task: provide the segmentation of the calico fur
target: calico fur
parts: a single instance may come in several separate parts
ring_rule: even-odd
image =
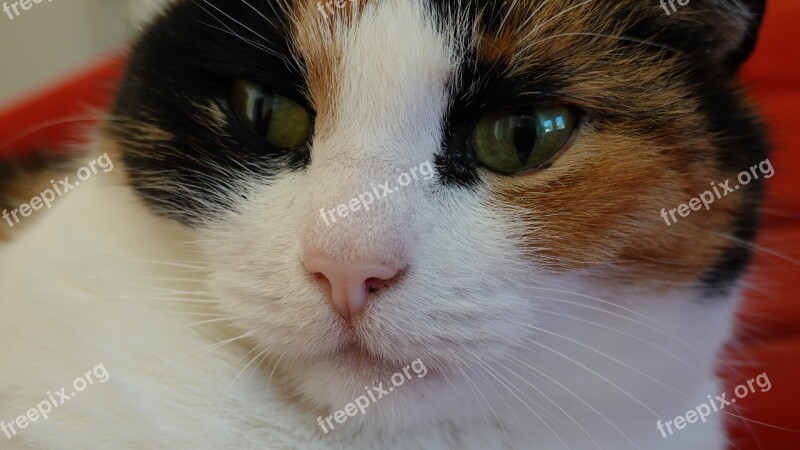
[[[92,152],[111,154],[116,169],[69,194],[46,217],[0,250],[0,368],[0,420],[10,420],[40,402],[43,392],[63,386],[101,362],[109,370],[109,382],[91,388],[2,444],[4,448],[256,448],[285,449],[726,448],[722,413],[666,439],[656,430],[656,420],[673,418],[722,391],[715,377],[719,349],[732,332],[748,255],[732,237],[753,238],[761,189],[759,181],[707,210],[668,228],[657,214],[764,159],[768,150],[762,129],[735,85],[735,68],[752,46],[762,2],[695,1],[668,19],[656,3],[581,1],[468,2],[400,0],[356,0],[326,21],[311,1],[233,1],[175,1],[135,43],[110,121],[98,131]],[[463,138],[477,119],[511,103],[562,102],[583,111],[580,129],[549,167],[516,176],[499,175],[479,166],[463,147]],[[272,150],[238,123],[227,102],[227,88],[239,77],[279,90],[313,112],[314,136],[305,149],[289,152]],[[324,284],[302,266],[307,255],[321,250],[344,262],[379,258],[403,275],[374,294],[366,310],[349,325],[331,309]],[[436,176],[401,189],[372,210],[326,227],[318,210],[336,206],[426,160],[435,163]],[[418,358],[429,372],[325,435],[316,423]]]

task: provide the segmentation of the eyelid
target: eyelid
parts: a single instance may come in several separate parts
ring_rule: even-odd
[[[220,99],[225,100],[230,91],[230,88],[236,81],[241,80],[258,86],[264,91],[280,95],[291,100],[307,109],[312,116],[316,115],[316,112],[312,106],[307,95],[305,94],[306,90],[303,86],[297,84],[287,85],[264,80],[251,79],[246,77],[240,77],[236,78],[229,78],[221,87],[218,94]]]

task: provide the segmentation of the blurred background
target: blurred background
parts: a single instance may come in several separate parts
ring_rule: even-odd
[[[19,9],[20,15],[12,19],[0,10],[0,106],[9,104],[23,97],[28,93],[50,84],[65,74],[78,70],[88,63],[119,48],[132,37],[144,21],[159,8],[164,0],[53,0],[35,4],[27,12]]]

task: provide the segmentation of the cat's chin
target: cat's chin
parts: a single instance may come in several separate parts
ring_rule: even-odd
[[[368,404],[365,415],[360,413],[348,420],[348,427],[355,429],[366,424],[373,430],[386,429],[423,424],[446,417],[451,418],[454,407],[453,402],[460,397],[449,398],[445,391],[448,387],[442,373],[426,368],[426,372],[416,373],[410,368],[412,361],[403,364],[369,353],[356,346],[349,346],[336,353],[310,361],[294,361],[283,370],[287,376],[286,393],[288,398],[302,398],[305,404],[314,408],[314,415],[320,415],[324,418],[346,408],[348,404],[355,403]]]
[[[341,361],[352,366],[356,370],[375,370],[379,371],[383,370],[387,370],[394,364],[383,356],[371,352],[362,345],[355,343],[350,343],[330,357],[330,359]]]

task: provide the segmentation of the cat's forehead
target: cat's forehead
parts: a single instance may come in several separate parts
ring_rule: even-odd
[[[475,2],[400,0],[303,0],[269,11],[276,16],[257,30],[276,26],[286,38],[285,44],[273,48],[299,64],[298,81],[317,115],[316,139],[324,139],[336,128],[360,127],[400,137],[397,128],[428,127],[430,134],[446,116],[473,115],[482,110],[503,107],[525,98],[534,100],[570,95],[587,104],[600,103],[592,94],[629,88],[624,80],[656,78],[678,68],[665,64],[655,67],[647,62],[647,54],[662,49],[627,43],[618,38],[619,31],[634,22],[645,23],[648,17],[633,18],[630,7],[602,6],[596,0],[500,1]],[[610,74],[606,67],[611,59],[602,57],[616,52],[617,63]],[[622,113],[619,105],[614,105],[616,115]]]
[[[292,24],[293,48],[303,61],[306,88],[318,116],[315,133],[319,139],[325,139],[336,129],[357,127],[369,129],[376,134],[402,136],[401,129],[424,123],[436,124],[444,111],[448,88],[452,83],[464,56],[457,43],[460,30],[441,28],[437,14],[419,3],[391,1],[359,4],[352,2],[339,2],[344,6],[340,11],[333,3],[330,11],[321,4],[304,3]]]
[[[558,262],[560,268],[582,267],[622,259],[631,265],[667,255],[686,262],[689,277],[706,268],[724,244],[712,238],[682,254],[685,235],[669,232],[650,210],[681,201],[682,193],[706,189],[706,177],[726,178],[720,171],[739,169],[738,147],[749,142],[718,142],[708,131],[753,126],[729,86],[723,64],[746,31],[730,18],[745,18],[743,3],[698,2],[675,17],[666,16],[660,7],[637,0],[473,0],[231,0],[222,4],[204,0],[178,0],[146,30],[135,47],[114,111],[129,120],[111,126],[117,140],[125,143],[125,159],[139,187],[163,204],[179,205],[177,217],[191,223],[211,210],[230,208],[242,196],[192,187],[217,179],[226,184],[231,172],[248,183],[287,176],[308,176],[314,186],[329,186],[322,197],[386,176],[392,170],[435,161],[441,188],[463,188],[461,194],[492,196],[483,203],[521,223],[518,240],[533,253]],[[569,147],[545,170],[518,176],[501,176],[475,163],[466,143],[472,128],[482,118],[514,109],[556,104],[580,112],[581,121]],[[246,80],[269,92],[294,99],[313,117],[313,131],[305,151],[277,154],[264,151],[262,141],[243,131],[228,97],[234,80]],[[703,216],[722,230],[734,223],[734,213],[719,208]],[[618,237],[612,249],[600,237],[622,229],[637,231],[629,237]],[[661,186],[672,186],[668,202]]]
[[[665,27],[658,8],[642,7],[638,2],[622,1],[611,4],[597,0],[500,1],[414,0],[318,0],[274,1],[235,0],[218,6],[202,0],[178,2],[167,20],[176,35],[195,36],[200,40],[174,44],[180,51],[200,52],[198,67],[204,72],[214,62],[214,71],[226,76],[250,77],[279,90],[297,87],[323,121],[317,124],[316,135],[324,135],[329,125],[341,122],[340,111],[361,112],[360,123],[370,123],[378,113],[403,104],[410,113],[444,99],[452,101],[467,100],[484,90],[489,97],[510,101],[526,95],[540,98],[565,94],[577,97],[591,106],[605,107],[591,94],[625,88],[631,79],[649,81],[684,69],[680,60],[663,60],[656,66],[649,57],[664,51],[663,45],[646,39]],[[414,102],[431,95],[428,102]]]
[[[470,70],[481,70],[477,63],[504,69],[504,73],[531,76],[537,65],[555,64],[585,53],[589,56],[615,47],[618,43],[610,33],[631,21],[630,8],[598,7],[599,2],[595,0],[502,1],[488,0],[480,2],[397,0],[302,0],[282,9],[276,20],[282,23],[291,39],[290,51],[298,53],[311,78],[333,78],[344,64],[361,64],[366,74],[369,65],[392,70],[396,78],[404,79],[427,76],[430,71],[448,69],[457,70],[459,65],[470,65]],[[430,70],[414,70],[419,63],[427,64]],[[587,40],[586,36],[591,34],[601,39]],[[362,79],[367,76],[349,73]]]

